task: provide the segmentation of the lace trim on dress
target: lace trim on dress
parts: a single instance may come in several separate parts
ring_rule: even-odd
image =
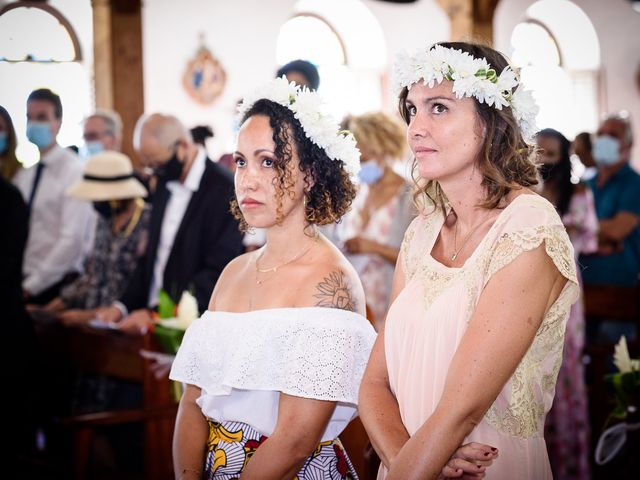
[[[229,395],[233,389],[278,391],[300,397],[342,402],[357,405],[358,389],[376,336],[372,326],[364,317],[355,313],[336,309],[311,307],[262,310],[247,313],[207,312],[189,327],[173,365],[170,378],[200,387],[209,395]]]
[[[512,232],[505,233],[498,239],[492,252],[489,268],[485,276],[487,281],[498,271],[511,262],[522,253],[539,247],[545,241],[545,250],[561,274],[571,282],[577,285],[577,280],[573,249],[567,235],[564,226],[560,225],[542,225]]]
[[[550,406],[545,404],[545,398],[552,398],[555,383],[561,363],[564,333],[569,310],[579,295],[573,251],[565,230],[561,225],[539,226],[539,227],[503,234],[498,241],[492,255],[485,282],[494,274],[524,252],[538,248],[544,241],[545,250],[561,274],[569,280],[559,297],[546,314],[532,344],[507,384],[511,391],[509,399],[506,405],[498,399],[489,409],[485,417],[488,423],[498,431],[508,435],[527,438],[538,435],[543,430],[545,414]],[[543,376],[542,371],[543,364],[549,366],[544,368],[547,373]]]

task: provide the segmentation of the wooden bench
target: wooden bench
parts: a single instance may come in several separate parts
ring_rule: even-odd
[[[89,471],[92,441],[96,430],[108,425],[139,423],[144,424],[144,466],[145,478],[151,480],[173,479],[173,471],[171,445],[177,406],[171,395],[170,383],[167,377],[156,378],[151,368],[152,361],[141,356],[141,350],[155,350],[159,348],[152,335],[134,336],[111,330],[100,330],[87,327],[66,327],[54,322],[38,322],[36,327],[43,358],[61,368],[85,374],[105,375],[117,379],[139,382],[142,387],[142,406],[134,409],[107,411],[73,416],[62,419],[61,424],[71,429],[74,434],[74,471],[76,479],[86,479]]]

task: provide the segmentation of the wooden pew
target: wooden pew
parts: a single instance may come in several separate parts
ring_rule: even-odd
[[[63,368],[86,374],[104,375],[117,379],[139,382],[142,386],[142,405],[135,409],[107,411],[74,416],[63,419],[62,424],[74,431],[74,472],[77,479],[87,478],[90,461],[91,446],[95,431],[103,426],[133,423],[144,423],[144,466],[146,479],[173,479],[171,444],[177,406],[171,395],[170,383],[167,377],[156,378],[151,368],[151,360],[141,357],[140,350],[159,350],[151,333],[144,336],[134,336],[111,330],[100,330],[87,327],[65,327],[55,322],[45,322],[39,321],[36,328],[44,359]]]

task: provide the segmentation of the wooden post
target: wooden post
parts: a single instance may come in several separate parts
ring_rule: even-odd
[[[499,0],[438,0],[438,2],[450,18],[451,22],[451,34],[450,39],[453,41],[476,41],[491,46],[493,43],[493,17],[497,4]]]
[[[132,143],[133,132],[137,119],[144,113],[142,46],[141,0],[92,0],[94,36],[94,78],[96,107],[115,110],[121,115],[123,123],[123,134],[122,151],[133,159],[134,166],[138,166]]]

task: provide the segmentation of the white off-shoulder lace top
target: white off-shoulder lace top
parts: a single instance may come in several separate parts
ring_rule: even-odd
[[[240,421],[248,424],[267,436],[273,433],[278,415],[278,400],[281,392],[295,396],[337,402],[337,406],[321,441],[334,439],[357,414],[358,389],[376,336],[374,329],[365,317],[353,312],[337,309],[316,307],[267,309],[241,313],[207,311],[188,328],[171,370],[170,379],[198,386],[203,391],[197,402],[206,417],[216,421]]]

